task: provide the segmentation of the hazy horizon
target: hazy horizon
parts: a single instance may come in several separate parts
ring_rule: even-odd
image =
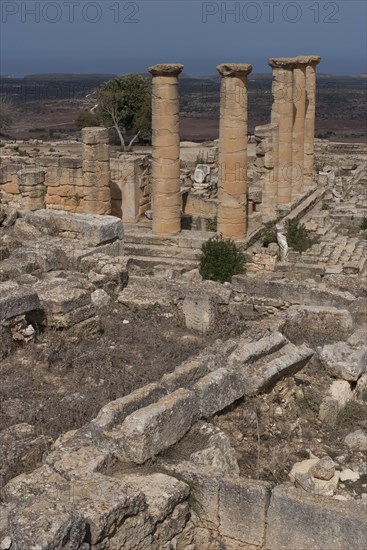
[[[323,59],[318,69],[320,73],[348,76],[366,73],[366,32],[365,25],[367,14],[366,2],[357,0],[321,1],[298,0],[298,2],[267,0],[212,2],[192,0],[144,0],[64,1],[2,0],[1,5],[1,38],[0,73],[20,77],[31,74],[50,73],[124,74],[132,72],[145,72],[150,65],[167,62],[183,63],[184,71],[191,76],[213,75],[217,64],[225,62],[244,62],[253,64],[255,73],[271,72],[267,62],[270,57],[291,57],[297,55],[320,55]]]

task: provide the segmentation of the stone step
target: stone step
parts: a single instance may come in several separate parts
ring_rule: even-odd
[[[183,248],[172,245],[168,246],[152,244],[125,243],[125,254],[131,256],[147,256],[161,258],[168,258],[190,260],[199,260],[201,255],[201,249],[195,249]]]
[[[151,268],[152,269],[157,265],[165,265],[169,268],[177,268],[186,270],[184,271],[189,271],[198,267],[200,262],[192,259],[187,259],[173,258],[131,255],[133,256],[129,256],[132,266],[136,266],[147,269]]]

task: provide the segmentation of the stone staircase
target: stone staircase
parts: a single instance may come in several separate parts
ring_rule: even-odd
[[[154,269],[155,266],[160,265],[183,271],[188,271],[197,268],[199,265],[201,254],[201,245],[214,235],[212,232],[183,230],[180,234],[172,236],[165,236],[153,235],[150,224],[143,222],[135,225],[125,224],[124,229],[124,254],[130,258],[130,265],[144,269]]]

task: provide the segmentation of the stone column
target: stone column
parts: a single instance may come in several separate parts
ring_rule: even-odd
[[[276,215],[278,187],[277,175],[278,161],[278,150],[279,146],[278,139],[278,124],[273,123],[255,127],[256,153],[256,157],[255,166],[258,171],[262,193],[262,200],[260,210],[264,214],[263,221],[267,221],[274,218]]]
[[[252,65],[246,64],[221,64],[216,67],[221,76],[220,113],[219,160],[218,203],[218,232],[226,238],[245,238],[247,229],[247,86],[247,75],[252,71]]]
[[[278,161],[278,168],[276,171],[276,177],[278,181],[278,205],[285,205],[290,203],[292,198],[292,142],[293,120],[293,76],[294,58],[274,58],[269,60],[269,64],[273,70],[273,83],[272,87],[273,101],[271,119],[271,123],[278,124],[279,130]]]
[[[317,56],[311,56],[309,59],[309,63],[306,67],[306,109],[304,135],[304,184],[306,188],[314,185],[314,144],[315,122],[316,85],[316,66],[320,63],[321,58]]]
[[[45,196],[47,190],[45,184],[45,172],[39,170],[27,168],[18,172],[18,185],[21,198],[21,209],[25,211],[33,211],[45,208]]]
[[[292,147],[292,200],[301,194],[303,189],[304,169],[304,137],[305,125],[306,103],[306,69],[305,64],[301,62],[295,65],[293,72],[293,124]]]
[[[153,148],[152,155],[152,192],[153,230],[154,234],[177,234],[181,229],[180,164],[179,110],[178,76],[183,69],[183,65],[177,64],[158,64],[148,69],[153,76],[152,83],[152,144]]]
[[[82,130],[83,154],[83,166],[84,206],[84,212],[92,214],[107,215],[111,212],[110,168],[109,139],[107,128],[95,127],[87,127]]]

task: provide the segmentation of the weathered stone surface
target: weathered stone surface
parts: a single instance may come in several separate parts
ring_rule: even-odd
[[[37,293],[33,290],[27,288],[21,287],[14,283],[5,282],[0,284],[0,320],[6,320],[21,314],[40,309],[40,302]]]
[[[277,487],[273,490],[267,517],[268,525],[266,536],[266,548],[273,550],[303,549],[312,550],[345,550],[347,546],[352,550],[359,550],[364,547],[367,535],[367,527],[365,519],[365,511],[363,507],[354,502],[344,502],[331,499],[322,499],[308,494],[285,483]]]
[[[258,359],[266,355],[275,352],[288,342],[282,333],[275,331],[255,342],[249,342],[245,339],[240,339],[238,344],[228,360],[228,366],[232,367],[236,366],[240,366]]]
[[[150,383],[132,392],[128,395],[110,402],[100,409],[99,413],[92,421],[96,426],[107,430],[118,424],[122,423],[125,418],[137,410],[145,407],[153,403],[166,395],[167,392],[163,386],[157,383]]]
[[[325,306],[339,308],[350,308],[355,300],[354,294],[333,290],[326,290],[311,287],[302,283],[285,280],[273,280],[262,277],[251,277],[244,275],[234,275],[231,281],[233,291],[245,294],[248,301],[255,297],[278,299],[291,304],[304,304],[318,306]]]
[[[246,365],[238,370],[242,379],[245,395],[254,395],[258,392],[272,386],[278,380],[282,377],[293,374],[302,368],[309,360],[313,355],[314,352],[304,344],[297,347],[292,344],[287,344],[281,351],[279,356],[271,360],[264,359],[249,365]]]
[[[156,403],[148,406],[133,413],[126,418],[123,424],[122,429],[123,443],[127,457],[131,460],[139,464],[144,462],[153,456],[177,442],[190,428],[193,422],[198,416],[198,408],[195,393],[182,389],[180,389],[175,392],[161,399]]]
[[[350,381],[355,381],[366,371],[367,361],[367,350],[364,346],[358,349],[354,349],[344,342],[338,342],[334,344],[325,345],[320,352],[320,358],[323,365],[327,370],[331,374]]]
[[[261,547],[264,543],[265,531],[266,514],[270,499],[270,494],[271,484],[266,482],[224,477],[220,480],[219,487],[219,531],[222,536],[226,536],[239,542],[256,545]]]
[[[284,329],[286,335],[292,342],[297,343],[306,342],[312,344],[320,345],[347,338],[351,332],[353,324],[350,314],[347,310],[341,310],[329,307],[303,306],[294,306],[288,309],[286,316],[286,321]]]
[[[123,234],[122,221],[113,216],[88,214],[81,214],[65,212],[60,210],[43,210],[32,213],[22,213],[21,215],[28,223],[32,224],[41,229],[47,228],[48,225],[52,226],[53,231],[57,231],[62,237],[62,232],[68,232],[72,231],[76,233],[90,245],[99,245],[117,239],[121,239]]]
[[[185,296],[182,306],[182,309],[185,319],[186,328],[194,330],[202,334],[205,334],[214,328],[217,314],[215,301],[208,296],[202,295],[198,296]]]
[[[244,392],[244,388],[241,384],[241,377],[233,370],[228,370],[224,368],[220,368],[203,377],[194,385],[192,389],[195,393],[197,397],[200,416],[207,418],[213,415],[243,396]]]
[[[354,450],[363,451],[367,451],[367,433],[362,430],[358,430],[354,432],[347,435],[344,441],[345,443],[350,449]]]
[[[335,463],[330,457],[326,456],[321,459],[312,466],[309,471],[312,476],[322,480],[330,480],[335,474]]]
[[[94,306],[98,308],[102,308],[108,306],[111,300],[110,296],[102,289],[98,289],[91,294],[91,299]]]
[[[74,311],[82,307],[90,305],[91,301],[90,293],[84,289],[78,288],[66,281],[61,279],[57,279],[52,281],[43,282],[37,285],[36,288],[42,307],[50,314],[66,314]]]
[[[86,523],[79,511],[72,509],[70,503],[58,502],[53,502],[47,499],[40,498],[32,502],[28,505],[23,506],[21,510],[18,508],[10,513],[9,520],[12,542],[12,549],[19,550],[27,549],[32,550],[47,550],[53,548],[74,548],[78,548],[82,545],[86,532]]]
[[[185,464],[191,464],[202,467],[210,467],[217,472],[217,475],[239,476],[240,471],[236,457],[236,453],[234,449],[231,445],[229,437],[218,428],[213,425],[205,422],[200,428],[198,433],[198,437],[207,439],[203,449],[190,454],[190,461]]]

